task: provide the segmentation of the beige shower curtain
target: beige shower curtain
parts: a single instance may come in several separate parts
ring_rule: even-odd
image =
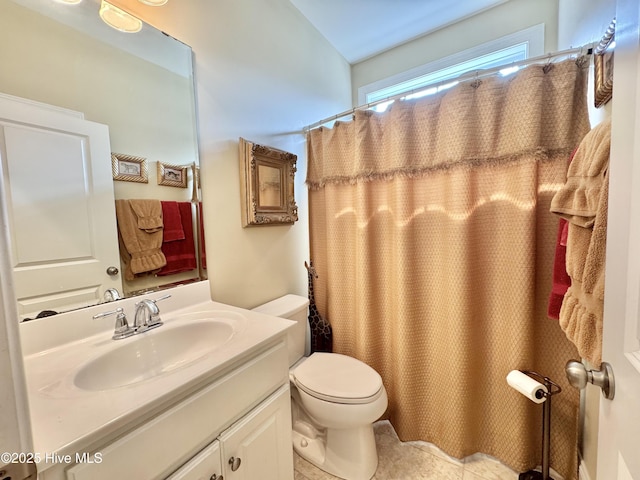
[[[511,77],[494,77],[460,85],[438,95],[411,102],[396,102],[388,113],[356,112],[354,120],[311,131],[308,139],[309,161],[307,178],[310,207],[311,257],[317,270],[316,299],[321,313],[333,326],[335,351],[362,359],[382,375],[390,400],[387,414],[402,440],[430,441],[457,459],[479,452],[496,457],[519,472],[541,464],[541,408],[506,385],[505,377],[511,369],[536,370],[562,385],[563,392],[553,397],[551,467],[568,479],[577,477],[577,449],[578,391],[566,384],[564,362],[578,355],[555,321],[546,317],[558,220],[549,211],[550,199],[564,182],[569,156],[588,130],[585,62],[572,59],[550,66],[530,66]]]

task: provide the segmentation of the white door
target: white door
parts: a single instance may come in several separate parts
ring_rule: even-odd
[[[614,89],[612,111],[612,139],[610,173],[609,217],[607,243],[603,360],[612,364],[616,382],[615,398],[611,400],[601,399],[600,406],[597,480],[640,480],[640,57],[638,27],[640,16],[640,3],[636,0],[617,0],[616,47],[614,57]]]
[[[0,100],[0,154],[6,206],[9,218],[10,249],[19,314],[22,318],[35,315],[42,310],[65,310],[97,303],[107,288],[122,290],[120,275],[109,275],[106,270],[111,266],[119,267],[119,261],[108,127],[45,105],[2,96]]]

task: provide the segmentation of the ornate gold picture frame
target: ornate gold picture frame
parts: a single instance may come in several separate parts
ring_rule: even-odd
[[[243,227],[256,226],[293,224],[298,220],[297,209],[294,192],[294,180],[296,169],[297,156],[281,150],[251,142],[240,137],[239,142],[241,185],[242,221]]]
[[[148,183],[148,170],[146,158],[117,153],[112,153],[111,156],[113,180],[143,183]]]
[[[157,179],[158,185],[170,186],[174,187],[187,188],[188,180],[188,166],[167,164],[161,162],[157,162]]]
[[[614,53],[611,47],[614,41],[615,33],[616,19],[614,18],[610,24],[605,34],[594,50],[594,89],[594,103],[596,108],[603,106],[612,98],[613,84],[613,69]]]

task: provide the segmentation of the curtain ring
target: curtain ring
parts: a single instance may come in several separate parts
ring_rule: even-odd
[[[479,73],[476,69],[474,80],[470,83],[471,88],[477,89],[482,83],[482,82],[479,78]]]
[[[554,66],[551,60],[551,54],[548,54],[548,57],[547,62],[543,68],[542,69],[545,74],[549,73],[554,67]]]

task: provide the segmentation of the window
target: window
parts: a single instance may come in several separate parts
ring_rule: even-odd
[[[407,92],[413,92],[402,98],[416,98],[438,92],[456,85],[456,81],[445,83],[447,79],[454,79],[465,73],[477,70],[488,69],[524,60],[533,56],[541,55],[543,50],[544,25],[540,24],[522,31],[447,57],[365,86],[359,89],[359,103],[370,103]],[[378,111],[384,111],[393,101],[379,104],[374,108]],[[504,74],[512,73],[518,67],[514,69],[505,69]],[[434,83],[439,85],[430,88]]]

